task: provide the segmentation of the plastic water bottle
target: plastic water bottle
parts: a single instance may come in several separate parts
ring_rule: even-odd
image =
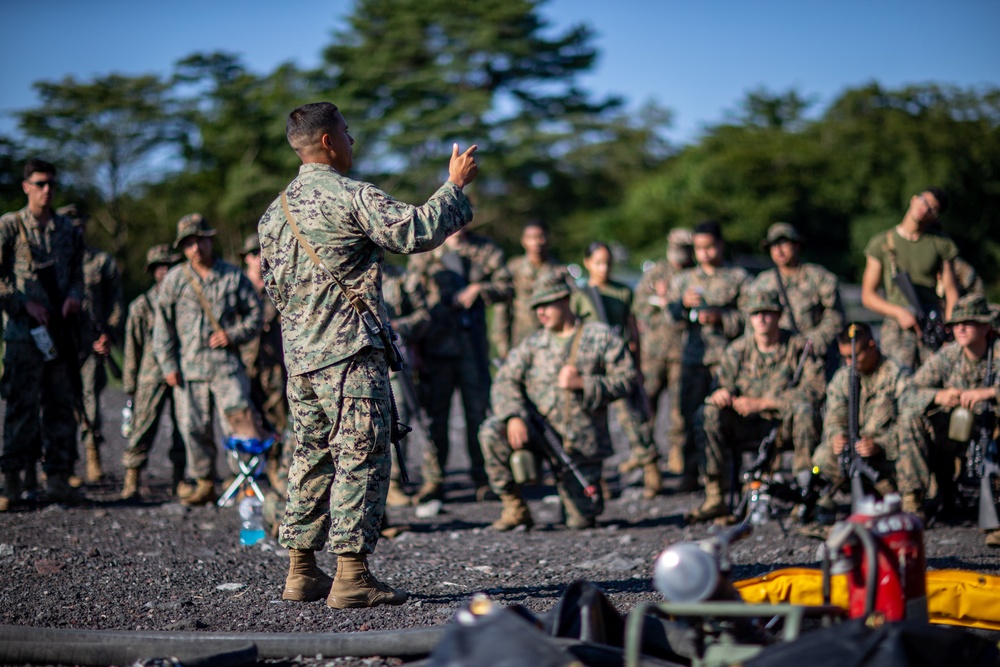
[[[256,544],[265,538],[265,532],[263,519],[262,502],[253,491],[249,489],[239,503],[238,511],[241,518],[240,543],[246,546],[250,546]]]
[[[133,428],[133,412],[132,408],[133,404],[132,400],[127,400],[126,404],[121,411],[121,425],[120,432],[122,437],[126,439],[130,438]]]

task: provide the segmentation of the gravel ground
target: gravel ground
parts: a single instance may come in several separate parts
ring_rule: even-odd
[[[597,528],[576,533],[558,527],[558,505],[551,502],[552,487],[531,488],[528,502],[539,526],[529,532],[495,533],[487,527],[500,513],[499,501],[475,502],[462,472],[449,477],[447,501],[438,515],[419,518],[413,508],[391,510],[393,522],[410,524],[410,530],[393,540],[382,540],[370,561],[377,576],[412,593],[403,607],[336,611],[321,602],[293,603],[280,601],[288,553],[271,538],[251,548],[238,544],[239,518],[234,508],[185,508],[169,498],[169,465],[161,436],[144,480],[145,501],[129,505],[116,500],[123,475],[120,460],[119,413],[124,396],[109,389],[104,396],[107,442],[104,457],[109,480],[86,489],[87,501],[77,506],[27,505],[0,516],[0,625],[82,629],[253,632],[356,632],[445,625],[473,593],[484,591],[502,605],[520,604],[539,613],[552,607],[566,586],[579,578],[599,584],[616,608],[624,613],[638,603],[659,600],[649,581],[657,554],[670,543],[707,537],[707,526],[684,527],[682,513],[701,499],[695,494],[668,493],[650,501],[641,499],[638,479],[627,480],[618,498],[610,500]],[[733,546],[734,575],[738,580],[790,565],[815,566],[817,543],[771,523],[758,527],[749,538]],[[929,567],[997,572],[997,552],[985,548],[981,532],[971,523],[934,527],[925,534]],[[268,665],[399,665],[400,659],[291,657]],[[335,569],[333,555],[318,554],[319,563],[329,572]],[[463,462],[456,442],[453,464],[459,468]],[[410,452],[411,470],[416,470],[417,452]],[[622,455],[608,461],[609,473]]]

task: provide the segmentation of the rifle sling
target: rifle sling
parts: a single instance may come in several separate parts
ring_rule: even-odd
[[[358,294],[345,285],[329,267],[320,258],[311,244],[306,240],[289,208],[286,191],[281,192],[282,207],[293,233],[316,267],[326,273],[340,289],[360,318],[369,333],[378,337],[382,344],[386,358],[392,362],[396,352],[389,334],[376,315]],[[396,363],[402,364],[402,360],[397,358]]]
[[[194,291],[204,313],[209,320],[214,332],[218,332],[223,331],[221,324],[215,316],[201,286],[200,281],[191,268],[190,261],[184,265],[186,278]]]

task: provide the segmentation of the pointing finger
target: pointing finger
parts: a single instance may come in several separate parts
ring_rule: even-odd
[[[468,148],[463,155],[470,155],[475,152],[478,148],[478,146],[474,144]],[[456,150],[457,148],[457,143],[456,145]]]

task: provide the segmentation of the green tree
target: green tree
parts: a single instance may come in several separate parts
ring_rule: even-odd
[[[123,197],[136,184],[153,176],[153,167],[169,159],[169,153],[163,150],[176,140],[181,129],[180,120],[172,113],[167,84],[155,76],[128,77],[112,74],[82,83],[69,76],[60,82],[39,81],[33,84],[40,98],[39,107],[18,114],[20,128],[29,139],[52,155],[58,155],[57,166],[80,190],[88,191],[93,216],[102,226],[109,241],[111,252],[121,260],[129,240],[130,225],[122,214]]]

